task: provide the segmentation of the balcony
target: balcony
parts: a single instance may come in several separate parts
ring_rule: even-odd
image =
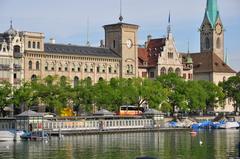
[[[14,58],[22,58],[23,56],[23,54],[19,52],[14,52],[13,54]]]

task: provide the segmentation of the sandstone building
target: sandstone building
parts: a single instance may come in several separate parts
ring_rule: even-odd
[[[15,85],[19,85],[24,80],[31,80],[37,77],[42,78],[57,75],[63,78],[68,78],[74,86],[80,79],[90,78],[94,84],[101,79],[109,80],[112,78],[128,78],[139,77],[152,79],[164,74],[174,72],[180,76],[187,80],[206,80],[211,81],[217,84],[221,81],[226,80],[230,77],[236,75],[236,72],[227,65],[224,61],[224,29],[217,6],[217,0],[207,0],[207,4],[203,21],[200,30],[200,53],[181,53],[177,50],[171,28],[171,18],[169,17],[166,37],[152,39],[150,35],[144,45],[139,45],[137,34],[139,26],[134,24],[122,23],[123,19],[121,15],[118,23],[103,26],[105,33],[105,44],[103,41],[100,47],[83,46],[67,44],[57,44],[53,38],[49,43],[45,41],[44,33],[23,31],[16,31],[11,24],[9,29],[5,32],[0,34],[0,82],[9,81]],[[230,107],[232,102],[228,102]]]

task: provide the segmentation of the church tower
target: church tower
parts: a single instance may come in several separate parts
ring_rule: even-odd
[[[204,19],[200,28],[200,39],[201,45],[200,43],[201,49],[200,47],[201,53],[207,52],[211,53],[215,53],[217,55],[224,61],[224,31],[222,21],[221,21],[217,5],[217,0],[207,0],[207,4],[205,12]]]

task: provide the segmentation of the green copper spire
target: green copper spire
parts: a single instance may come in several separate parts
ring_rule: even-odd
[[[219,15],[219,13],[217,5],[217,0],[207,0],[206,14],[213,28],[215,26],[217,19]]]

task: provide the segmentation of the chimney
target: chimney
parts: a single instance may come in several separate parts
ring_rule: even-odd
[[[55,44],[55,42],[56,42],[54,38],[50,38],[49,40],[51,44]]]
[[[150,35],[147,36],[147,41],[145,43],[145,47],[146,49],[149,43],[152,38],[152,36]]]
[[[152,38],[152,35],[148,35],[147,38],[148,43]]]

